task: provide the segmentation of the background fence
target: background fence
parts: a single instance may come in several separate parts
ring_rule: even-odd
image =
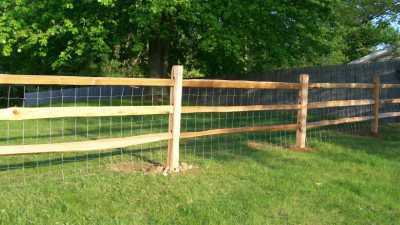
[[[274,149],[289,147],[305,148],[306,128],[308,132],[308,140],[316,139],[326,141],[333,137],[332,131],[320,128],[335,125],[335,130],[357,133],[362,130],[371,130],[375,132],[378,123],[377,118],[394,118],[400,116],[398,108],[400,84],[387,84],[388,73],[383,75],[373,71],[368,73],[376,75],[374,83],[371,76],[357,80],[345,80],[333,82],[325,82],[311,73],[309,84],[307,76],[303,75],[299,82],[299,73],[290,77],[286,75],[264,75],[274,82],[267,81],[186,80],[182,81],[182,67],[174,67],[172,74],[174,79],[92,78],[88,77],[26,76],[0,75],[1,93],[0,127],[5,128],[0,130],[0,182],[8,183],[42,175],[56,175],[63,178],[78,174],[89,174],[114,165],[143,167],[148,163],[165,164],[172,169],[178,169],[178,155],[182,161],[199,163],[206,158],[221,160],[230,159],[236,155],[248,150],[249,145],[259,143]],[[392,63],[392,67],[380,65],[387,70],[395,68],[398,64]],[[340,72],[356,71],[347,69]],[[27,153],[43,153],[32,155]]]

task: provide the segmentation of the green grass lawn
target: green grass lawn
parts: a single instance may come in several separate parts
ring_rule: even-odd
[[[379,139],[366,136],[352,136],[337,132],[328,142],[321,142],[316,138],[309,141],[313,151],[308,153],[294,152],[271,145],[261,138],[253,138],[248,142],[249,135],[225,140],[216,138],[215,143],[220,139],[226,146],[204,146],[214,151],[210,157],[202,157],[203,152],[181,152],[183,160],[195,164],[196,168],[183,174],[170,176],[154,175],[145,175],[141,172],[124,173],[111,171],[108,166],[100,167],[91,176],[74,176],[62,182],[56,180],[51,176],[39,176],[35,179],[12,185],[2,184],[0,194],[0,224],[187,224],[399,224],[400,217],[400,126],[386,126]],[[87,160],[73,162],[73,169],[84,169],[87,165]],[[124,160],[119,154],[112,156],[108,163],[118,163]],[[24,170],[24,174],[37,173],[35,169]],[[42,165],[50,169],[60,165]],[[13,176],[15,172],[5,171],[9,176]]]

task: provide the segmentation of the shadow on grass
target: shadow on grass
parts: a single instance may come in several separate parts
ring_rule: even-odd
[[[268,167],[275,168],[273,160],[280,156],[273,150],[286,151],[294,144],[295,136],[295,132],[276,132],[272,133],[248,133],[198,138],[187,140],[182,143],[181,157],[183,161],[195,161],[200,162],[205,159],[210,159],[220,161],[230,161],[239,158],[247,158]],[[369,136],[357,136],[335,131],[328,131],[327,135],[332,135],[334,141],[331,145],[340,147],[349,151],[349,154],[329,151],[325,151],[319,148],[322,142],[312,142],[318,155],[325,158],[339,162],[350,161],[359,163],[363,163],[362,156],[358,157],[351,153],[355,151],[362,152],[382,158],[390,160],[399,160],[400,156],[399,152],[395,150],[400,144],[399,136],[400,132],[400,126],[389,126],[384,128],[380,138],[376,138]],[[71,156],[58,156],[55,158],[46,158],[39,156],[23,162],[12,162],[8,161],[7,165],[0,163],[0,172],[15,170],[32,168],[45,167],[97,160],[103,158],[109,158],[122,155],[135,158],[136,160],[158,165],[162,164],[161,160],[152,158],[151,153],[164,151],[166,155],[167,147],[163,145],[162,147],[141,146],[140,149],[120,149],[104,152],[87,153]],[[284,161],[292,165],[303,164],[302,160],[295,158],[280,157],[279,160]]]
[[[100,159],[116,157],[116,156],[131,157],[135,160],[150,163],[156,165],[164,164],[163,159],[155,158],[151,157],[163,150],[165,155],[167,152],[167,146],[165,145],[154,147],[144,145],[131,147],[135,149],[116,149],[111,151],[80,153],[71,153],[57,154],[55,158],[48,155],[34,155],[21,157],[15,156],[3,157],[0,163],[0,172],[13,171],[24,169],[25,170],[63,165],[93,161]],[[187,157],[182,157],[182,161],[186,161],[190,158],[198,162],[205,159],[211,159],[221,161],[226,161],[233,160],[239,157],[249,157],[255,160],[258,160],[252,148],[248,146],[249,137],[253,141],[265,141],[265,136],[257,134],[236,134],[234,135],[225,135],[217,137],[212,137],[198,138],[186,141],[181,146],[181,155],[186,155]],[[275,144],[271,145],[275,148],[279,148],[280,140],[283,136],[275,133],[268,136]],[[209,141],[214,140],[213,144]],[[218,144],[214,143],[218,140]]]
[[[151,152],[160,151],[160,147],[153,147],[155,148],[150,148],[135,150],[129,150],[123,149],[115,150],[107,152],[102,152],[90,153],[72,156],[64,157],[60,157],[48,159],[41,159],[35,160],[25,161],[21,163],[10,163],[6,165],[0,165],[0,172],[24,169],[33,168],[44,167],[48,167],[60,165],[65,165],[73,163],[82,162],[92,161],[97,160],[103,158],[108,158],[116,156],[124,155],[128,155],[138,160],[156,165],[160,165],[161,163],[144,154]]]
[[[331,143],[332,147],[338,147],[344,150],[340,152],[324,151],[317,152],[322,156],[338,162],[349,161],[360,163],[364,163],[366,162],[362,155],[362,154],[366,154],[383,159],[393,161],[400,161],[400,126],[396,125],[388,125],[383,127],[378,137],[374,137],[367,131],[359,135],[351,135],[349,134],[336,132],[332,134],[332,138],[335,140]],[[312,143],[312,145],[319,145],[322,143],[318,142]],[[361,153],[361,155],[353,154],[355,153]]]

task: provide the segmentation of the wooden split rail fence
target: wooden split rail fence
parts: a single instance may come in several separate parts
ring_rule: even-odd
[[[170,87],[170,104],[158,106],[132,106],[76,107],[43,107],[39,108],[15,107],[0,109],[0,120],[22,120],[71,117],[94,117],[169,114],[169,128],[167,133],[148,134],[129,137],[113,138],[76,142],[27,145],[14,145],[0,146],[0,155],[9,155],[64,152],[82,152],[120,148],[160,141],[168,141],[168,155],[166,165],[170,170],[179,170],[179,143],[180,139],[246,132],[269,131],[296,131],[296,149],[306,149],[306,135],[307,129],[372,120],[372,134],[378,134],[379,126],[379,118],[400,117],[400,112],[380,113],[379,110],[382,104],[400,104],[400,99],[390,99],[380,100],[381,89],[400,88],[400,84],[381,84],[377,75],[372,83],[309,83],[309,76],[305,74],[300,75],[300,83],[221,80],[183,80],[183,66],[173,66],[170,79],[132,78],[82,77],[64,76],[0,75],[0,85],[56,85],[65,86],[69,85],[78,86],[137,86]],[[182,87],[211,88],[269,89],[287,89],[299,91],[298,104],[255,105],[241,106],[188,106],[182,107]],[[238,112],[253,111],[271,111],[273,110],[298,110],[297,123],[275,125],[214,129],[195,132],[180,132],[181,114],[186,113]],[[373,114],[369,116],[354,117],[320,121],[307,123],[307,110],[336,107],[360,106],[373,105]],[[371,89],[374,99],[350,100],[340,100],[308,103],[308,89],[336,89],[334,88],[349,89]]]

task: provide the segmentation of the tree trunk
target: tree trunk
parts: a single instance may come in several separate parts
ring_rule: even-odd
[[[166,64],[167,66],[168,46],[168,42],[164,39],[160,38],[160,36],[157,36],[157,37],[151,40],[150,39],[149,48],[149,57],[150,75],[156,76],[160,76],[164,77],[167,76],[167,71]]]
[[[159,77],[168,78],[167,63],[168,43],[165,39],[161,39],[158,35],[156,38],[150,40],[149,45],[149,62],[150,76],[154,78],[155,77]],[[158,105],[166,102],[168,100],[170,88],[164,87],[160,87],[151,90],[151,94],[156,96],[154,99]]]

